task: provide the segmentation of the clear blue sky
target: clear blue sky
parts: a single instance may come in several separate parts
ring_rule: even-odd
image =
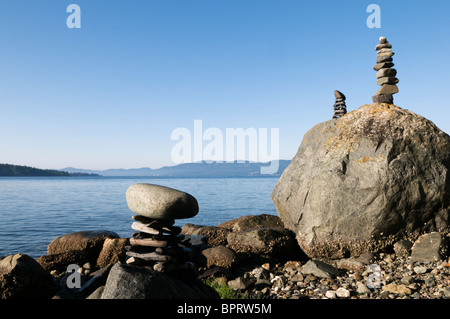
[[[171,151],[176,142],[171,140],[171,132],[181,126],[193,131],[194,120],[203,120],[203,128],[280,128],[280,159],[291,159],[295,154],[304,134],[314,125],[332,118],[335,88],[347,95],[347,107],[350,111],[370,102],[377,89],[374,67],[376,56],[374,49],[380,36],[386,36],[393,46],[395,67],[398,72],[400,92],[394,96],[396,105],[413,111],[431,120],[445,132],[450,133],[449,93],[450,89],[450,1],[388,1],[210,0],[143,0],[139,1],[61,0],[2,0],[0,4],[0,162],[47,168],[75,167],[89,169],[149,167],[154,168],[174,164],[171,159]],[[81,29],[68,29],[66,7],[73,2],[81,7]],[[373,2],[381,7],[381,28],[368,29],[366,8]]]

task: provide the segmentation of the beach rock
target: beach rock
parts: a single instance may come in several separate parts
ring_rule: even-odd
[[[228,269],[235,265],[237,260],[237,256],[235,252],[231,249],[221,245],[215,247],[209,248],[202,251],[202,255],[206,258],[207,263],[206,264],[207,267],[217,266],[226,268]]]
[[[257,228],[284,228],[283,223],[279,217],[275,215],[263,214],[258,215],[251,215],[243,216],[239,218],[228,221],[217,226],[219,227],[231,229],[234,232],[244,231]]]
[[[404,295],[409,295],[412,293],[411,289],[402,284],[390,283],[391,284],[384,285],[382,288],[383,291],[392,292],[390,293]]]
[[[310,274],[320,278],[325,278],[332,279],[339,275],[340,271],[334,267],[328,264],[318,260],[310,260],[302,267],[301,274],[306,275]]]
[[[177,190],[168,187],[150,184],[140,183],[129,186],[126,194],[126,198],[129,209],[135,213],[146,217],[158,219],[181,219],[194,217],[198,213],[199,209],[197,200],[190,194]]]
[[[401,256],[406,257],[410,255],[413,244],[410,240],[404,239],[406,240],[401,240],[395,243],[393,247],[396,256]]]
[[[226,246],[227,244],[227,237],[230,232],[231,232],[229,229],[221,227],[209,226],[204,226],[193,231],[191,235],[200,235],[205,236],[204,241],[208,246],[216,246],[221,245]]]
[[[97,266],[101,268],[105,267],[110,264],[114,264],[118,262],[124,262],[126,257],[126,252],[125,248],[129,243],[129,238],[106,238],[103,244],[102,250],[100,252],[96,262]]]
[[[0,261],[0,299],[51,299],[57,289],[57,286],[53,280],[52,276],[35,260],[29,256],[24,254],[9,255]]]
[[[95,256],[95,259],[100,252],[103,246],[103,242],[104,242],[106,238],[120,238],[117,234],[113,232],[105,230],[90,230],[86,231],[83,231],[66,234],[59,237],[55,239],[49,244],[47,249],[48,255],[55,254],[63,253],[67,252],[71,250],[82,250],[86,252],[86,254]]]
[[[411,260],[415,262],[431,262],[441,260],[447,249],[445,241],[443,237],[437,232],[432,232],[421,236],[417,239],[412,247],[411,254]]]
[[[220,298],[216,292],[210,287],[197,280],[185,281],[187,280],[181,280],[182,276],[177,277],[154,271],[146,268],[117,263],[111,268],[101,298],[102,299],[200,299],[216,299]]]
[[[344,117],[318,124],[306,133],[297,153],[278,181],[271,195],[277,211],[285,226],[294,232],[300,246],[309,257],[341,258],[358,255],[365,252],[376,252],[390,246],[408,234],[447,228],[449,224],[450,196],[450,136],[438,128],[430,121],[412,112],[391,104],[369,104],[349,113]]]
[[[95,264],[98,255],[92,255],[91,251],[79,250],[68,250],[70,251],[53,254],[48,255],[44,255],[36,259],[36,260],[42,267],[48,271],[55,270],[59,272],[65,272],[68,266],[72,264],[82,265],[88,262],[92,262]]]
[[[258,228],[239,232],[230,232],[227,237],[228,247],[239,253],[243,253],[253,255],[264,256],[277,259],[284,260],[288,258],[294,259],[300,253],[294,236],[292,232],[283,228]]]

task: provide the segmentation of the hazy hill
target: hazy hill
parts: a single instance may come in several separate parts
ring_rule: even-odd
[[[279,176],[289,164],[290,160],[280,160],[277,173],[270,175],[261,175],[260,168],[264,166],[269,166],[270,162],[266,163],[259,163],[247,162],[241,163],[237,162],[227,163],[209,163],[205,162],[191,163],[186,163],[173,166],[167,166],[157,169],[146,168],[124,169],[90,170],[81,169],[70,167],[61,170],[73,173],[79,172],[82,173],[90,173],[99,174],[103,176],[150,176],[173,177],[233,177],[266,176]]]

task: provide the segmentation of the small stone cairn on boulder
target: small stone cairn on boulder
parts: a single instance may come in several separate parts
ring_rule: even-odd
[[[380,43],[376,46],[375,50],[378,51],[376,63],[373,70],[377,71],[376,77],[377,79],[377,85],[382,86],[375,94],[372,98],[374,103],[384,103],[393,104],[393,94],[400,92],[396,84],[400,81],[396,77],[397,71],[391,67],[395,66],[394,65],[392,57],[395,53],[391,51],[392,46],[385,37],[380,37]]]
[[[345,100],[346,98],[344,94],[339,91],[335,90],[334,92],[335,98],[334,111],[333,118],[338,118],[346,114],[347,113],[346,108]]]
[[[129,209],[138,215],[131,216],[134,221],[131,226],[136,231],[130,239],[130,246],[126,247],[127,251],[126,253],[129,257],[125,263],[138,266],[144,266],[159,272],[169,273],[180,270],[191,269],[190,257],[191,253],[189,239],[185,239],[185,236],[181,235],[181,228],[174,226],[175,219],[181,219],[194,217],[198,213],[199,207],[196,199],[189,194],[170,188],[162,186],[149,184],[139,183],[129,187],[126,193],[126,198]]]

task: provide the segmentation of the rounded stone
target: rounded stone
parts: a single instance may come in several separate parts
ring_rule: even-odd
[[[192,195],[178,190],[163,186],[143,183],[139,183],[130,186],[126,193],[126,198],[129,209],[135,213],[146,217],[158,219],[181,219],[194,217],[198,213],[199,209],[198,202]]]

